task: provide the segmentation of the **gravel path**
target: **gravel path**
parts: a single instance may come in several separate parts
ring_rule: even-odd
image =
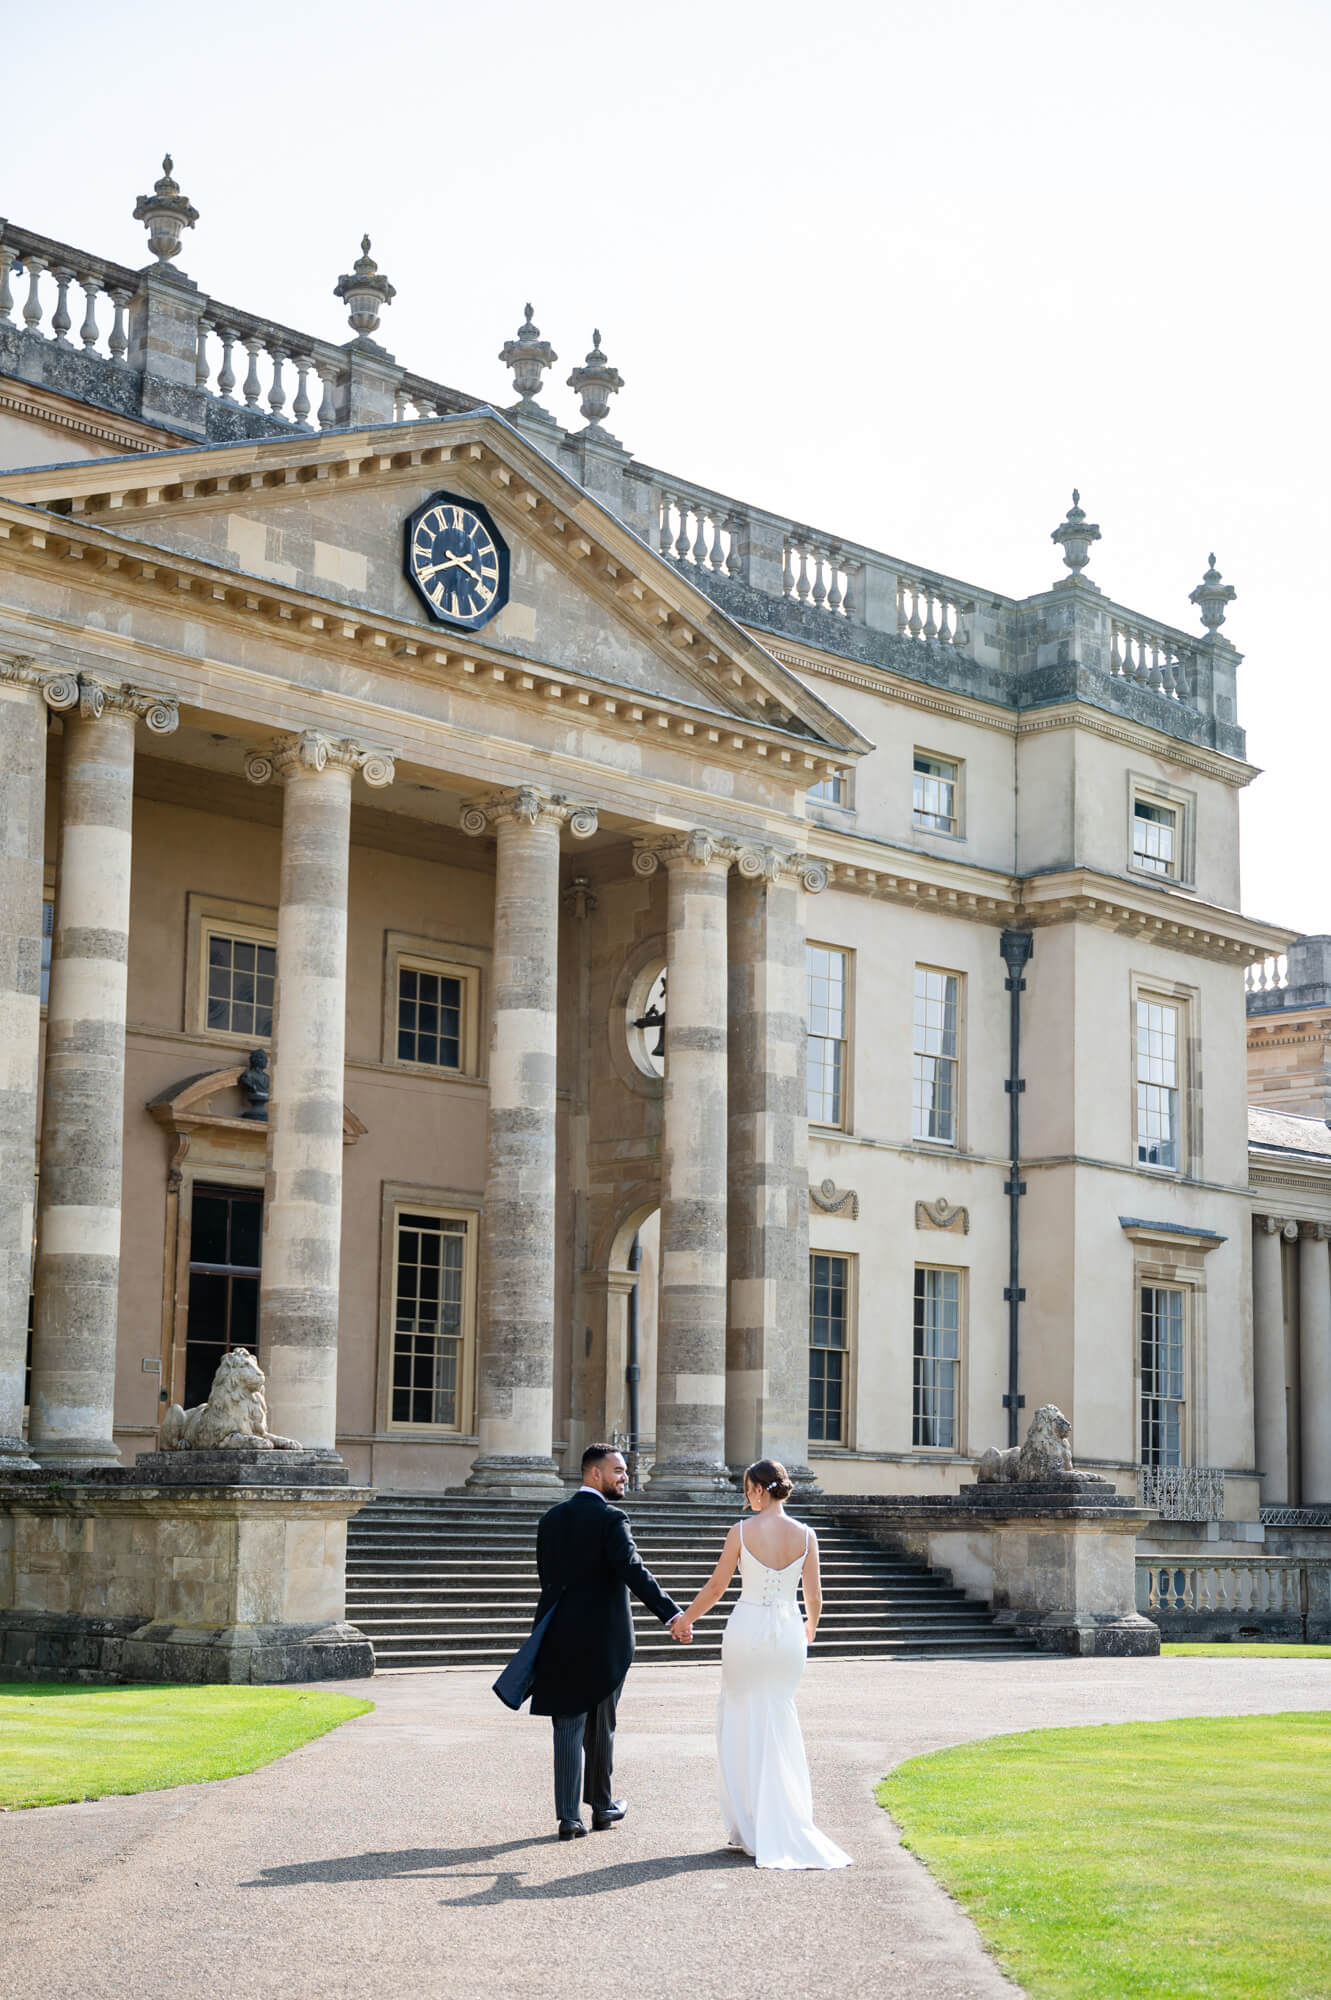
[[[616,1779],[631,1808],[621,1827],[570,1845],[554,1841],[548,1725],[503,1711],[483,1674],[404,1674],[346,1686],[377,1701],[377,1710],[248,1778],[0,1817],[0,1995],[12,2000],[254,2000],[504,2000],[519,1993],[564,2000],[604,1987],[635,2000],[752,2000],[761,1994],[843,2000],[849,1990],[910,2000],[974,2000],[1017,1992],[987,1958],[970,1923],[899,1843],[871,1790],[890,1765],[924,1750],[1022,1728],[1215,1714],[1331,1709],[1331,1662],[1288,1660],[849,1662],[814,1659],[800,1695],[820,1826],[855,1857],[854,1868],[832,1875],[767,1873],[719,1849],[710,1734],[719,1667],[643,1667],[631,1675],[622,1706]]]

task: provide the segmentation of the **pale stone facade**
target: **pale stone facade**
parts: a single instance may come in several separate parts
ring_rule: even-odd
[[[761,1451],[841,1493],[952,1493],[1046,1401],[1071,1417],[1077,1460],[1134,1492],[1149,1402],[1183,1465],[1223,1469],[1228,1517],[1255,1522],[1271,1420],[1254,1411],[1251,1202],[1244,1095],[1244,967],[1289,937],[1238,912],[1238,793],[1250,781],[1215,563],[1195,593],[1206,631],[1189,634],[1114,605],[1082,572],[1098,534],[1075,503],[1055,535],[1070,574],[1034,598],[1011,600],[699,489],[632,460],[601,424],[619,381],[598,347],[575,377],[588,427],[570,435],[540,410],[536,328],[506,349],[525,399],[510,419],[404,369],[369,338],[392,291],[367,254],[343,285],[358,337],[345,347],[242,328],[165,263],[135,274],[0,225],[0,729],[4,729],[5,1323],[0,1329],[0,1451],[73,1466],[149,1449],[165,1401],[184,1401],[202,1322],[260,1350],[274,1429],[341,1452],[355,1480],[389,1489],[555,1490],[590,1436],[629,1429],[635,1239],[640,1436],[657,1491],[705,1492]],[[438,493],[492,517],[511,563],[508,603],[476,630],[433,621],[403,570],[403,526]],[[24,1436],[22,1379],[38,1055],[43,856],[53,927],[45,1042],[31,1408]],[[1178,1391],[1143,1382],[1143,1299],[1168,1320]],[[45,329],[56,267],[85,285],[93,338]],[[664,1072],[638,1022],[665,972]],[[272,1053],[271,1109],[242,1084],[253,1048]],[[816,1004],[822,1092],[811,1110],[804,1039]],[[1010,976],[1003,934],[1032,935],[1026,966]],[[236,1250],[262,1197],[262,1253]],[[107,354],[97,297],[119,299]]]

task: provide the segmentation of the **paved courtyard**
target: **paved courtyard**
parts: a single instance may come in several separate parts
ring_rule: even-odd
[[[992,1966],[967,1920],[902,1848],[871,1792],[890,1765],[925,1749],[1023,1728],[1193,1715],[1331,1708],[1331,1662],[1221,1660],[856,1663],[814,1659],[801,1696],[819,1823],[856,1858],[853,1869],[834,1875],[774,1875],[722,1851],[713,1794],[711,1727],[719,1667],[642,1668],[630,1677],[621,1713],[616,1787],[631,1803],[623,1826],[572,1845],[553,1840],[548,1724],[503,1711],[482,1674],[409,1674],[348,1687],[376,1699],[376,1711],[264,1770],[226,1783],[0,1816],[0,1993],[8,2000],[270,2000],[478,2000],[529,1992],[545,2000],[609,1990],[617,1995],[747,2000],[760,1993],[839,1998],[855,1990],[909,2000],[969,2000],[1017,1991]]]

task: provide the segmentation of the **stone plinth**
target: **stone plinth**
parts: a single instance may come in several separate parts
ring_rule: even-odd
[[[956,1496],[856,1498],[836,1505],[838,1516],[886,1545],[899,1547],[933,1567],[950,1571],[954,1584],[989,1602],[1012,1627],[1043,1650],[1086,1656],[1151,1656],[1159,1654],[1160,1629],[1136,1610],[1136,1538],[1153,1519],[1151,1512],[1116,1494],[1111,1482],[1095,1475],[1075,1474],[1070,1479],[1040,1483],[1005,1482],[966,1487]]]
[[[152,1454],[131,1470],[112,1470],[63,1485],[29,1474],[0,1481],[0,1677],[277,1683],[368,1675],[375,1670],[371,1645],[345,1618],[346,1522],[372,1495],[347,1483],[346,1469],[313,1453]]]

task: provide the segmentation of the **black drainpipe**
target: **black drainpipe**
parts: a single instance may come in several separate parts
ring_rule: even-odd
[[[628,1396],[629,1465],[632,1490],[637,1491],[639,1486],[639,1436],[640,1414],[639,1387],[641,1376],[639,1356],[638,1274],[641,1262],[640,1236],[635,1232],[628,1258],[628,1268],[636,1277],[628,1298],[627,1359],[626,1373]]]
[[[1010,1064],[1005,1087],[1009,1096],[1010,1176],[1003,1188],[1009,1199],[1009,1282],[1003,1293],[1008,1305],[1009,1334],[1008,1353],[1008,1391],[1002,1402],[1008,1413],[1008,1444],[1015,1447],[1019,1441],[1019,1413],[1026,1399],[1019,1393],[1019,1312],[1026,1295],[1020,1284],[1020,1198],[1026,1194],[1026,1184],[1020,1177],[1020,1099],[1026,1085],[1020,1074],[1021,995],[1027,988],[1021,973],[1033,953],[1033,935],[1030,931],[1004,930],[1000,937],[1000,949],[1009,973],[1004,985],[1010,997]]]

